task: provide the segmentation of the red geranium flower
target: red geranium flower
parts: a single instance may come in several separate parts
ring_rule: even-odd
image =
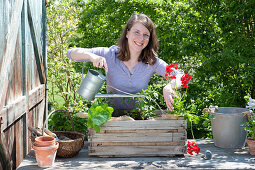
[[[170,66],[172,68],[178,69],[178,65],[176,64],[171,63]]]
[[[167,65],[166,67],[166,71],[167,73],[171,73],[173,71],[171,65]]]
[[[185,88],[188,88],[188,86],[189,85],[185,84],[180,85]]]
[[[172,103],[175,108],[177,108],[171,111],[175,114],[180,114],[182,113],[178,113],[178,108],[179,106],[177,104],[180,103],[181,103],[182,98],[186,95],[181,93],[183,91],[179,92],[177,90],[182,87],[184,88],[188,88],[188,84],[192,77],[191,75],[185,74],[184,73],[182,70],[176,70],[178,69],[178,65],[172,63],[166,66],[165,79],[169,81],[168,83],[171,85],[174,92],[173,95],[176,98],[172,99],[175,101]],[[193,152],[192,150],[188,150],[188,152],[192,153]],[[187,94],[187,89],[186,92]],[[176,104],[174,103],[178,103]],[[176,107],[174,106],[178,106]]]
[[[176,77],[177,76],[174,75],[170,76],[172,79],[176,79]]]
[[[168,79],[168,73],[165,74],[165,79],[169,80]]]
[[[187,83],[188,85],[189,80],[191,80],[192,76],[193,75],[184,74],[181,78],[182,85],[181,86],[185,88],[189,87],[188,86]]]
[[[194,142],[192,142],[188,141],[187,146],[187,151],[190,155],[194,155],[193,154],[194,151],[197,155],[198,153],[199,155],[200,149],[196,143]]]
[[[175,70],[178,69],[178,65],[176,64],[171,63],[171,64],[166,66],[166,70],[165,79],[169,80],[168,79],[169,76],[171,79],[176,79],[176,76],[174,74],[174,68]]]

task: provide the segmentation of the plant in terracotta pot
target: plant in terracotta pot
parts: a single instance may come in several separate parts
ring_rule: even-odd
[[[255,115],[252,111],[248,116],[248,121],[242,124],[244,128],[245,131],[247,131],[247,137],[246,141],[248,145],[250,154],[253,155],[255,155]]]

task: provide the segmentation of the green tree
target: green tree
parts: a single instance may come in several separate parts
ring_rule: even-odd
[[[48,44],[47,48],[48,56],[48,76],[49,96],[49,101],[53,103],[57,107],[61,107],[61,104],[66,107],[71,106],[72,102],[76,102],[76,91],[79,84],[81,80],[81,75],[75,71],[74,67],[73,62],[66,57],[66,53],[69,45],[75,33],[75,30],[78,24],[79,8],[72,5],[72,1],[66,0],[62,0],[60,1],[50,1],[47,5],[47,26],[48,38],[47,36]],[[55,103],[60,100],[63,103]]]
[[[198,23],[198,28],[202,34],[200,36],[200,41],[197,42],[201,48],[200,53],[203,57],[201,59],[201,66],[198,67],[196,71],[196,75],[199,84],[203,84],[206,88],[213,95],[215,104],[221,106],[235,106],[244,107],[246,103],[245,104],[244,96],[249,94],[255,97],[255,50],[254,46],[255,42],[254,35],[254,13],[255,1],[235,1],[219,0],[217,1],[195,1],[191,4],[194,10],[198,11],[202,17],[202,22]]]
[[[66,53],[68,49],[76,30],[77,25],[79,21],[78,17],[80,12],[80,8],[73,3],[76,1],[66,0],[51,0],[47,5],[47,37],[48,43],[47,47],[48,65],[48,101],[53,104],[53,109],[58,109],[62,108],[72,113],[84,111],[86,107],[86,103],[80,99],[76,92],[78,88],[81,81],[81,74],[75,71],[74,62],[70,60],[66,57]],[[65,113],[61,113],[57,112],[56,114],[52,115],[49,121],[49,127],[54,130],[71,130],[71,125],[70,121],[68,117]],[[74,114],[72,114],[73,121],[75,122],[75,130],[80,130],[84,132],[86,131],[85,123],[86,121],[85,119],[81,120]]]

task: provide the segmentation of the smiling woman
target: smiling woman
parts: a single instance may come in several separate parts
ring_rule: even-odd
[[[136,14],[131,16],[123,30],[122,34],[117,44],[109,48],[105,47],[100,47],[88,49],[82,48],[75,48],[68,50],[67,55],[70,59],[77,61],[91,61],[95,67],[104,68],[107,75],[107,93],[120,94],[124,91],[128,93],[137,93],[143,90],[147,89],[149,81],[153,74],[155,73],[164,77],[166,69],[166,62],[159,58],[157,54],[158,46],[158,41],[153,23],[149,17],[143,14]],[[134,108],[136,104],[136,100],[125,101],[121,98],[113,98],[111,101],[111,105],[115,110],[112,116],[120,116],[124,114],[123,110],[130,110]],[[172,94],[173,89],[169,83],[164,91],[165,100],[170,111],[173,109],[172,105],[173,101]]]

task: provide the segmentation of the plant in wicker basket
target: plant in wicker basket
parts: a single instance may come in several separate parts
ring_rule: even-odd
[[[61,109],[57,109],[57,110],[51,112],[46,119],[43,125],[42,132],[44,132],[44,128],[47,121],[50,116],[54,113],[58,111],[61,111],[66,113],[67,115],[68,113],[69,118],[71,121],[72,127],[72,131],[54,131],[54,132],[59,140],[58,139],[59,145],[59,147],[57,151],[57,156],[66,158],[68,157],[72,157],[78,154],[81,149],[82,149],[84,145],[85,135],[81,133],[77,132],[74,131],[74,126],[72,118],[69,112],[65,110]]]

